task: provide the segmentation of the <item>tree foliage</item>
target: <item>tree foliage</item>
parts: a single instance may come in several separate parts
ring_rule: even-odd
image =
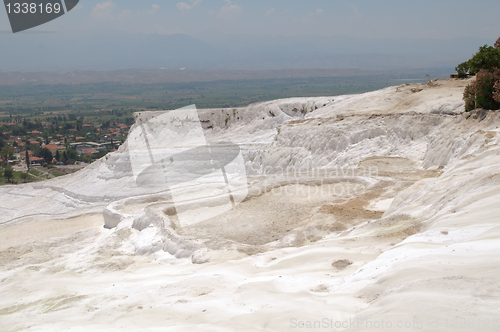
[[[78,155],[76,151],[76,150],[69,148],[67,150],[63,152],[61,159],[62,159],[61,161],[65,163],[63,164],[74,164],[78,159]]]
[[[5,168],[4,172],[4,176],[9,182],[10,184],[10,180],[14,177],[12,176],[14,175],[12,167],[9,166]]]
[[[481,69],[492,71],[496,68],[500,68],[500,51],[494,47],[483,45],[479,50],[471,59],[465,62],[460,64],[455,68],[460,78],[466,77],[468,73],[469,74],[474,75],[478,73]]]
[[[30,169],[30,161],[29,152],[28,145],[26,145],[25,153],[25,157],[26,163],[28,170]]]
[[[496,110],[500,109],[500,100],[496,99],[497,92],[500,85],[500,70],[498,68],[492,71],[482,69],[476,76],[476,80],[466,87],[464,93],[464,98],[466,111],[470,111],[476,108],[480,108],[492,110]]]
[[[468,61],[458,65],[455,69],[456,70],[458,74],[458,78],[466,78],[470,69],[470,67]]]
[[[13,148],[9,146],[4,146],[0,151],[0,155],[6,160],[12,159],[14,155],[15,152]]]
[[[493,95],[493,99],[498,102],[500,103],[500,80],[499,80],[495,82]]]
[[[51,163],[53,159],[53,156],[51,151],[47,148],[41,148],[38,156],[44,159],[46,163]]]
[[[45,144],[49,144],[49,132],[46,130],[43,131],[43,135],[45,143]]]

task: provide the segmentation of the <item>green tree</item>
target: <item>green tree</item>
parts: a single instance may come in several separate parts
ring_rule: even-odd
[[[91,163],[93,162],[93,158],[89,155],[83,155],[81,158],[81,160],[87,163]]]
[[[30,165],[29,152],[28,145],[26,145],[25,154],[26,163],[28,171],[30,170]]]
[[[458,78],[466,78],[468,75],[470,68],[469,62],[468,61],[458,65],[455,69],[458,75]]]
[[[47,164],[51,163],[53,159],[53,156],[51,151],[47,148],[42,148],[39,153],[39,157],[43,158]]]
[[[55,156],[55,158],[58,162],[61,161],[61,156],[59,150],[57,150]]]
[[[13,148],[9,146],[5,146],[1,149],[0,154],[6,161],[13,158],[15,152]]]
[[[500,68],[500,51],[493,47],[485,45],[480,47],[478,52],[469,60],[465,62],[460,64],[455,68],[457,72],[459,77],[463,77],[468,74],[475,75],[482,69],[492,71],[496,68]]]
[[[9,166],[5,168],[4,173],[4,177],[7,178],[7,179],[9,183],[12,181],[10,181],[13,177],[14,174],[13,171],[12,167]]]
[[[49,132],[46,130],[43,131],[43,135],[45,142],[45,144],[49,144]]]
[[[66,152],[67,152],[67,156],[69,160],[70,159],[77,160],[78,159],[78,155],[76,151],[76,150],[69,148],[68,148]]]
[[[478,73],[482,69],[486,70],[491,71],[495,68],[500,68],[500,52],[495,48],[490,46],[484,45],[479,50],[469,61],[470,73],[474,75]]]
[[[499,52],[500,50],[500,36],[495,43],[494,46]]]

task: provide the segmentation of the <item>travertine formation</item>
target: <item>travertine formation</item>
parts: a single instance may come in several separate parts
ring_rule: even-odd
[[[1,187],[0,243],[0,330],[30,329],[60,331],[77,327],[88,330],[232,331],[237,330],[283,330],[312,326],[339,330],[346,327],[361,331],[383,329],[455,330],[455,321],[466,319],[477,330],[493,330],[500,301],[500,226],[498,221],[500,214],[500,114],[483,110],[466,113],[461,99],[466,80],[436,80],[425,84],[405,85],[359,95],[279,100],[251,105],[245,108],[201,110],[199,114],[207,141],[230,141],[242,147],[248,181],[248,197],[233,209],[199,223],[183,226],[175,222],[170,191],[137,186],[131,170],[127,142],[119,150],[79,172],[43,183]],[[137,114],[137,124],[156,113]]]

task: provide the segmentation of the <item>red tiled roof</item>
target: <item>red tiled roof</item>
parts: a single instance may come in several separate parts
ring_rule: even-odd
[[[26,151],[22,151],[21,153],[20,151],[20,156],[23,158],[25,158]],[[32,151],[28,150],[28,155],[30,156],[32,155]]]
[[[64,149],[65,147],[60,145],[52,144],[48,144],[44,146],[46,148],[50,150],[59,149]]]
[[[30,163],[45,162],[44,158],[34,157],[30,157]]]
[[[90,150],[86,150],[85,153],[86,154],[90,155],[94,153],[98,153],[99,151],[95,149],[88,149]]]

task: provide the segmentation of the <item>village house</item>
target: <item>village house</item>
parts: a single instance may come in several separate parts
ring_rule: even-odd
[[[44,164],[45,162],[44,158],[36,157],[30,157],[30,164]]]
[[[42,147],[49,149],[52,154],[55,155],[57,152],[58,150],[61,154],[62,153],[66,151],[66,147],[62,145],[50,144],[48,144]]]
[[[18,152],[25,150],[26,143],[21,141],[19,142],[15,141],[17,142],[17,146],[15,148],[16,153],[20,153]]]
[[[84,154],[87,155],[91,155],[95,153],[98,153],[99,151],[95,149],[89,149],[85,151]]]
[[[26,151],[22,151],[21,150],[20,155],[21,160],[25,160],[26,158]],[[31,157],[33,153],[32,151],[28,150],[28,156],[30,156]]]
[[[106,149],[106,145],[93,142],[84,142],[80,143],[72,143],[71,142],[70,147],[76,151],[78,155],[88,154],[87,151],[92,150],[94,151],[89,154],[100,152],[98,151],[105,151]]]

